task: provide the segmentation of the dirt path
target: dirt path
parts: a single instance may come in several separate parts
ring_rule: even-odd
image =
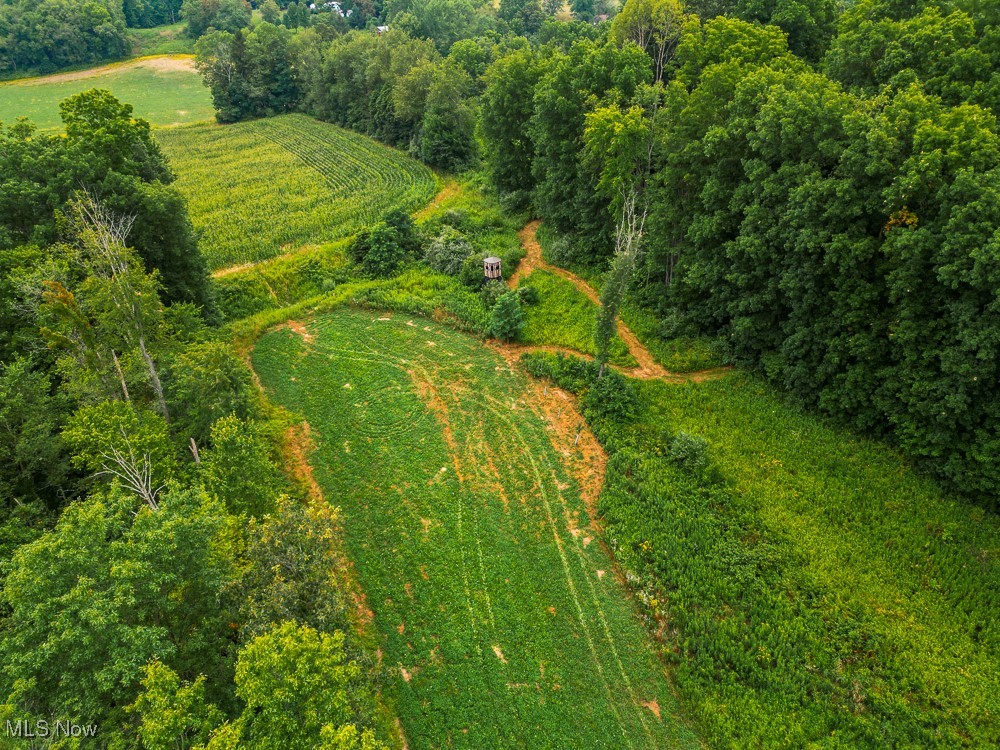
[[[5,82],[1,85],[14,85],[29,86],[72,81],[85,79],[102,75],[112,71],[123,70],[132,67],[141,67],[150,69],[157,72],[179,72],[195,71],[194,60],[194,55],[184,54],[151,56],[113,63],[99,67],[35,77],[18,79]]]
[[[674,382],[701,381],[721,377],[732,368],[726,367],[681,374],[671,372],[662,367],[631,330],[619,319],[617,323],[617,332],[638,364],[635,368],[621,370],[628,376],[640,379],[662,379]],[[542,250],[536,236],[540,221],[536,220],[527,224],[518,234],[526,254],[513,275],[507,280],[511,289],[516,288],[521,279],[530,275],[533,270],[540,269],[552,273],[571,282],[596,305],[600,305],[599,293],[580,277],[562,268],[548,264],[542,257]],[[497,349],[532,351],[561,351],[579,356],[586,356],[572,350],[546,346],[526,346],[508,345]]]

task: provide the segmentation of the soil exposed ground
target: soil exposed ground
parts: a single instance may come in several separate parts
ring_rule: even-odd
[[[383,664],[395,672],[386,689],[397,705],[409,748],[650,748],[699,747],[693,735],[678,718],[670,684],[602,541],[592,513],[603,475],[604,453],[576,412],[571,396],[524,376],[478,340],[424,319],[344,309],[305,323],[295,322],[261,337],[252,361],[271,400],[304,416],[309,424],[311,473],[327,500],[341,507],[346,547],[380,636]]]
[[[619,319],[617,323],[617,335],[624,341],[630,353],[638,363],[637,367],[622,371],[631,377],[642,379],[662,379],[672,381],[700,381],[721,377],[731,369],[727,367],[681,374],[671,373],[658,363],[653,356],[632,331]],[[521,280],[528,277],[535,269],[541,269],[557,275],[571,282],[596,305],[600,305],[599,293],[585,281],[571,272],[559,267],[548,264],[542,257],[542,249],[536,238],[537,230],[542,222],[536,220],[529,223],[520,231],[519,235],[526,254],[516,270],[507,281],[511,289],[515,289]],[[539,350],[555,350],[550,347],[519,347],[515,345],[502,348],[508,352]],[[566,349],[565,353],[586,356]]]

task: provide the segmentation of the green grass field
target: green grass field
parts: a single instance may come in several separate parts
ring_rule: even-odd
[[[132,54],[137,57],[153,55],[180,54],[194,54],[195,40],[185,35],[186,23],[178,23],[146,29],[130,29],[130,35],[133,41],[133,47]]]
[[[535,270],[521,283],[534,287],[539,293],[539,304],[523,306],[525,324],[522,334],[522,341],[527,344],[566,347],[591,356],[596,355],[594,335],[598,307],[569,281],[545,270]],[[612,364],[633,368],[637,363],[629,353],[625,343],[616,336],[612,341],[610,349],[610,360]]]
[[[343,309],[317,319],[298,333],[284,327],[260,338],[252,360],[270,399],[306,417],[316,444],[310,462],[328,499],[342,508],[346,542],[382,642],[383,664],[392,673],[385,690],[398,709],[410,748],[553,748],[650,748],[699,747],[692,734],[673,716],[676,707],[667,678],[589,520],[577,486],[550,440],[543,409],[527,396],[525,377],[476,340],[424,319]]]
[[[640,436],[637,451],[629,448],[611,459],[601,506],[620,561],[673,626],[664,648],[676,661],[678,686],[710,743],[717,747],[914,748],[996,748],[1000,743],[1000,523],[996,516],[951,497],[911,470],[897,453],[877,442],[858,438],[788,404],[754,377],[736,374],[720,380],[684,385],[650,381],[637,383],[644,407],[637,423],[620,428],[619,440]],[[692,477],[670,460],[670,435],[680,432],[704,437],[722,483]]]
[[[118,63],[82,71],[0,83],[0,122],[9,123],[22,116],[29,118],[41,129],[60,128],[59,103],[72,95],[94,88],[107,89],[121,100],[133,105],[136,115],[157,126],[179,125],[211,120],[214,116],[210,93],[193,67],[193,60],[188,56],[160,56]]]
[[[157,135],[179,179],[175,183],[188,200],[190,213],[196,228],[202,232],[201,247],[212,269],[260,261],[307,245],[341,239],[378,220],[392,208],[412,211],[428,202],[436,192],[436,178],[426,166],[367,137],[300,115],[288,115],[227,126],[205,125],[158,131]]]

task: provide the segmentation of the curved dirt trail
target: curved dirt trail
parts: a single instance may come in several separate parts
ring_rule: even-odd
[[[617,319],[617,332],[638,364],[634,369],[617,368],[627,375],[639,379],[662,379],[674,382],[701,381],[721,377],[732,368],[726,367],[687,373],[672,373],[659,364],[648,350],[622,321]],[[515,272],[507,281],[511,289],[516,288],[519,281],[537,269],[545,270],[571,282],[596,305],[601,306],[599,293],[585,281],[569,271],[549,264],[543,259],[541,247],[536,237],[541,220],[532,220],[518,234],[526,253]],[[513,345],[497,345],[497,349],[505,353],[508,358],[518,351],[560,351],[590,358],[570,349],[548,346],[522,346]]]

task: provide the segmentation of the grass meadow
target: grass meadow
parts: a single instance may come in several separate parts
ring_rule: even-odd
[[[684,385],[654,381],[636,382],[643,406],[636,424],[607,429],[601,438],[621,447],[611,458],[601,504],[607,535],[652,621],[671,623],[663,632],[663,653],[675,662],[678,686],[710,745],[721,747],[858,748],[992,748],[1000,745],[1000,586],[1000,521],[980,508],[953,499],[911,469],[899,454],[878,442],[862,439],[789,405],[755,377],[735,374],[720,380]],[[702,464],[680,433],[706,440],[710,465]]]
[[[193,59],[188,55],[170,55],[143,58],[80,71],[0,83],[0,122],[12,123],[19,117],[27,117],[41,129],[60,129],[59,103],[70,96],[94,88],[107,89],[119,99],[133,105],[135,114],[156,126],[184,125],[214,119],[214,112],[210,94],[193,66]]]
[[[157,135],[178,177],[176,185],[187,198],[193,223],[201,233],[201,248],[212,270],[268,259],[302,247],[344,238],[381,219],[386,212],[398,207],[410,212],[432,200],[438,185],[432,171],[412,158],[361,135],[300,115],[290,115],[224,126],[212,124],[158,131]]]
[[[185,34],[186,23],[182,21],[177,23],[146,29],[130,29],[130,35],[133,41],[132,55],[137,56],[189,54],[194,54],[195,41]]]
[[[410,748],[651,748],[699,748],[693,736],[675,716],[676,705],[663,669],[605,550],[591,527],[579,486],[554,448],[544,410],[532,401],[525,377],[473,338],[423,318],[342,309],[302,326],[280,328],[261,337],[253,353],[253,364],[271,400],[308,420],[314,445],[310,462],[327,498],[341,508],[346,544],[379,634],[387,678],[386,692],[397,708]]]

